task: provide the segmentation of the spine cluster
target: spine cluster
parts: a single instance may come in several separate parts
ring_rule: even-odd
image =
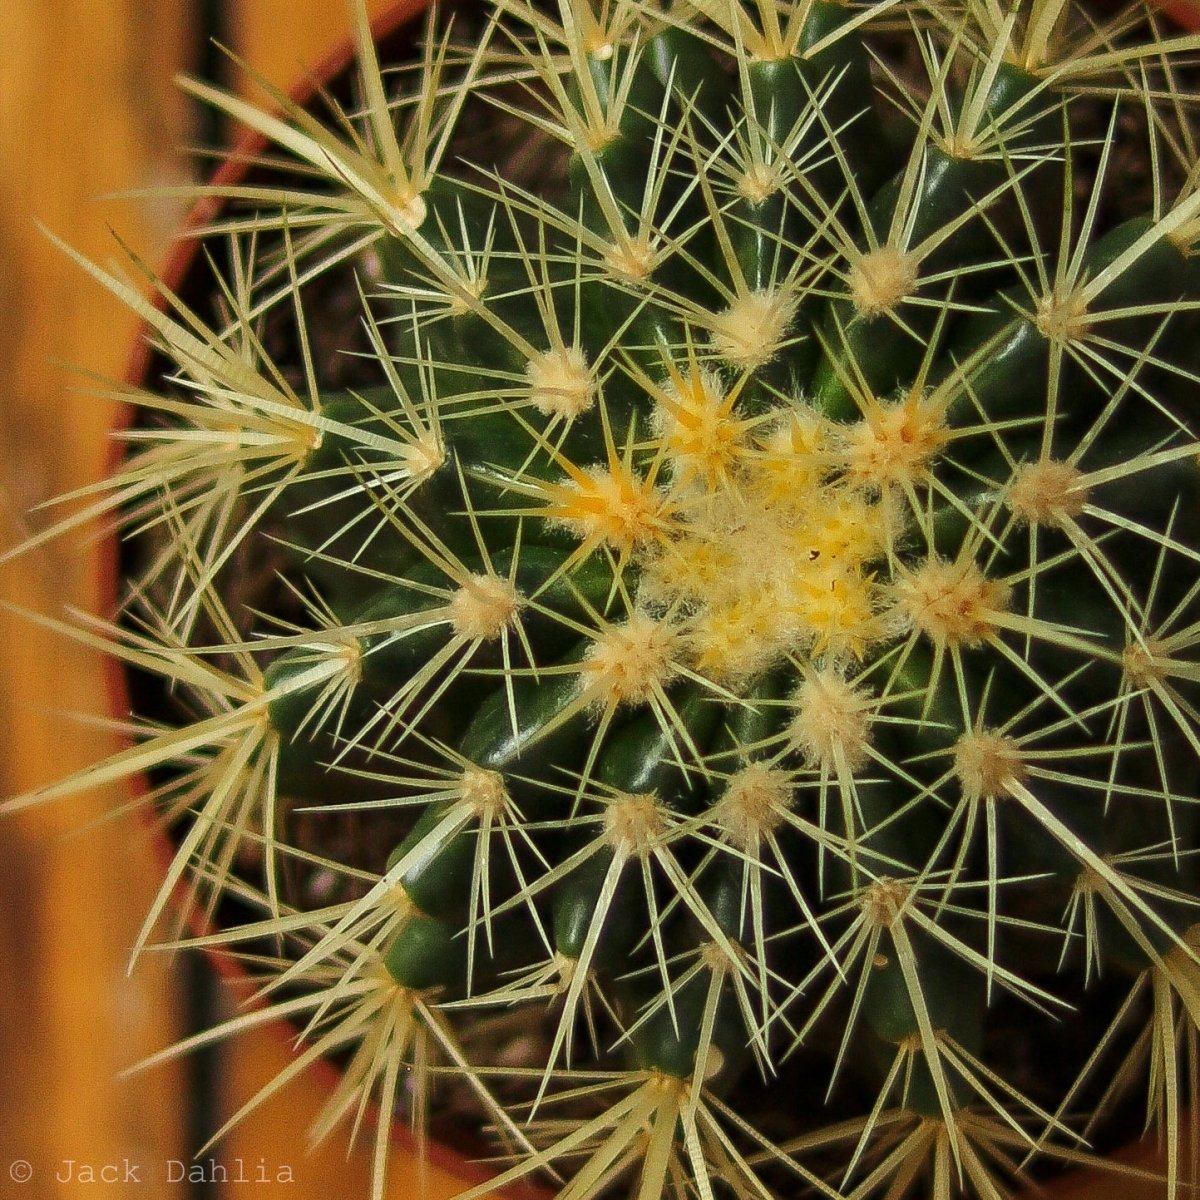
[[[258,911],[206,939],[275,962],[254,1022],[285,1014],[304,1028],[301,1062],[334,1054],[345,1068],[318,1135],[375,1101],[424,1127],[441,1094],[465,1096],[502,1150],[501,1183],[534,1175],[564,1197],[1006,1196],[1044,1162],[1091,1160],[1108,1124],[1139,1104],[1164,1139],[1170,1195],[1189,1177],[1181,1113],[1200,1087],[1196,768],[1200,762],[1200,444],[1197,435],[1200,191],[1189,75],[1198,45],[1132,6],[1108,24],[1073,4],[702,0],[682,5],[496,2],[466,20],[470,50],[431,19],[412,69],[393,77],[362,29],[355,98],[320,118],[280,96],[277,116],[197,83],[186,86],[272,143],[245,182],[212,189],[229,203],[204,234],[225,265],[204,308],[165,292],[159,307],[91,263],[82,267],[142,313],[168,368],[139,391],[124,465],[51,535],[98,516],[121,523],[136,561],[120,621],[71,630],[160,681],[170,717],[148,712],[133,747],[13,807],[143,772],[178,849],[139,949],[182,884],[193,912]],[[376,1141],[375,1194],[384,1194],[385,1132]]]

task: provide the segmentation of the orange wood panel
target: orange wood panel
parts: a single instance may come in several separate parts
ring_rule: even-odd
[[[233,0],[230,12],[230,31],[239,55],[258,73],[277,86],[288,87],[318,66],[329,49],[349,38],[353,26],[351,0]],[[368,0],[367,9],[372,19],[395,6],[395,0]]]
[[[119,374],[135,325],[117,305],[81,283],[78,271],[35,227],[39,220],[93,257],[112,255],[111,221],[148,255],[159,255],[178,216],[174,204],[97,204],[100,193],[177,178],[183,111],[168,82],[186,42],[188,0],[145,0],[137,6],[20,0],[4,5],[0,35],[0,531],[0,547],[20,539],[29,507],[96,476],[103,468],[110,407],[82,394],[80,380],[51,357]],[[126,1183],[83,1185],[84,1170],[131,1162],[144,1198],[179,1194],[162,1179],[164,1163],[182,1153],[178,1071],[169,1070],[123,1083],[118,1072],[176,1035],[174,988],[162,962],[148,962],[131,978],[125,973],[129,949],[156,884],[146,839],[129,818],[68,837],[122,798],[111,791],[40,809],[0,822],[0,1193],[15,1197],[131,1194]],[[105,713],[104,674],[96,658],[5,610],[0,617],[0,796],[22,792],[102,756],[113,746],[111,734],[63,715]],[[49,546],[0,568],[0,596],[10,603],[45,612],[94,602],[97,555],[78,541]],[[78,1184],[58,1182],[73,1169]]]

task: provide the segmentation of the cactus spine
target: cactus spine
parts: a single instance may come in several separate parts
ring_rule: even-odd
[[[150,795],[179,833],[176,859],[142,936],[149,940],[177,883],[208,910],[231,894],[262,911],[215,940],[285,947],[263,1011],[307,1021],[302,1060],[342,1052],[348,1065],[319,1134],[374,1096],[390,1114],[413,1076],[417,1123],[449,1070],[512,1158],[502,1181],[539,1173],[575,1200],[624,1188],[637,1197],[1005,1195],[1037,1161],[1089,1159],[1091,1129],[1139,1087],[1167,1147],[1170,1195],[1186,1176],[1179,1111],[1200,1084],[1195,785],[1200,744],[1196,369],[1200,196],[1185,59],[1198,48],[1137,9],[1101,26],[1066,1],[844,4],[830,0],[536,6],[499,0],[464,54],[430,22],[419,72],[390,96],[359,5],[361,110],[325,123],[279,96],[280,118],[197,83],[189,90],[262,133],[297,170],[215,189],[232,203],[208,232],[230,259],[214,312],[197,315],[170,294],[159,310],[97,266],[83,267],[144,314],[172,377],[144,391],[127,461],[77,518],[114,515],[142,548],[122,623],[74,631],[167,682],[180,710],[170,728],[147,722],[135,747],[16,806],[149,769],[169,768]],[[356,300],[346,342],[331,348],[323,286]],[[507,1029],[538,1053],[514,1068],[493,1057]],[[1056,1037],[1061,1070],[1030,1067]],[[509,141],[480,139],[483,112]]]

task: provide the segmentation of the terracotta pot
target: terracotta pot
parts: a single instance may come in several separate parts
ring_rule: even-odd
[[[1065,1200],[1147,1200],[1162,1195],[1161,1185],[1149,1181],[1089,1172],[1074,1172],[1033,1194]],[[187,299],[199,245],[191,232],[211,221],[223,205],[218,199],[204,199],[191,210],[160,273],[164,284]],[[434,1142],[429,1145],[425,1200],[440,1200],[487,1178],[487,1174],[460,1151]],[[402,0],[371,23],[376,40],[395,49],[402,47],[419,29],[419,18],[432,0]],[[415,1143],[408,1130],[398,1123],[393,1127],[389,1195],[410,1198],[418,1171]],[[354,46],[349,40],[330,52],[289,95],[301,104],[313,100],[318,85],[343,76],[354,61]],[[246,160],[266,148],[265,139],[251,131],[242,131],[211,181],[219,186],[239,183],[247,174]],[[297,1030],[281,1021],[257,1030],[256,1037],[271,1039],[264,1053],[267,1071],[276,1072],[289,1059]],[[315,1111],[314,1095],[329,1089],[337,1077],[335,1066],[322,1062],[289,1086],[302,1092],[295,1110]],[[230,992],[244,1002],[255,990],[239,964],[230,956],[217,951],[208,956]],[[1130,1146],[1114,1157],[1128,1166],[1154,1171],[1160,1159],[1159,1148],[1151,1141]],[[127,679],[120,663],[109,663],[110,708],[116,715],[129,712]],[[1158,5],[1176,22],[1190,29],[1200,28],[1200,4],[1189,0],[1164,0]],[[103,611],[114,611],[119,587],[119,565],[115,547],[104,559],[105,571],[102,584]],[[135,385],[146,379],[155,357],[144,339],[139,340],[129,360],[125,379]],[[288,1146],[302,1137],[303,1119],[291,1120],[290,1110],[271,1107],[270,1121],[283,1123]],[[509,1200],[545,1197],[545,1193],[531,1187],[516,1186],[503,1193]],[[160,833],[158,854],[165,869],[175,850]],[[300,1200],[305,1191],[287,1187],[279,1193]],[[133,416],[126,411],[116,426],[121,429]],[[192,924],[196,934],[205,932],[198,917]],[[1118,4],[1098,0],[1098,7],[1117,8]],[[348,1197],[353,1187],[344,1180]],[[114,444],[114,460],[121,450]]]

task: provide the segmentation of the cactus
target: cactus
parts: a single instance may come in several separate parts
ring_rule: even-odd
[[[1166,1146],[1166,1189],[1179,1196],[1189,1171],[1180,1114],[1200,1088],[1196,769],[1200,750],[1197,418],[1200,191],[1187,60],[1200,46],[1132,7],[1106,23],[1069,3],[704,0],[674,5],[498,0],[460,39],[431,19],[417,66],[394,87],[373,50],[361,1],[357,103],[328,100],[325,120],[275,92],[276,116],[198,82],[186,88],[271,142],[256,175],[198,190],[228,202],[203,232],[217,268],[209,305],[192,307],[158,283],[159,304],[94,264],[81,267],[140,312],[167,366],[131,396],[141,410],[122,466],[44,537],[102,517],[126,531],[131,569],[119,621],[55,624],[157,679],[167,714],[146,714],[131,748],[10,808],[149,770],[149,801],[174,832],[176,856],[140,938],[241,947],[269,972],[259,1008],[166,1054],[284,1014],[304,1029],[298,1064],[335,1054],[345,1067],[317,1134],[376,1102],[425,1126],[439,1095],[454,1089],[497,1140],[501,1183],[537,1177],[566,1197],[998,1195],[1104,1148],[1105,1125],[1140,1104]],[[203,938],[155,932],[181,885],[186,909],[233,922]],[[383,1195],[387,1120],[379,1121],[374,1192]]]

